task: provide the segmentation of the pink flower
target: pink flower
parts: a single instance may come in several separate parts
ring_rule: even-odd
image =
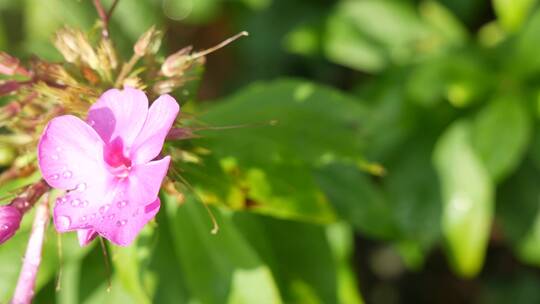
[[[22,218],[22,214],[17,208],[10,205],[4,205],[0,207],[0,245],[12,237],[18,229]]]
[[[154,218],[160,207],[158,195],[159,189],[168,169],[170,157],[154,160],[161,151],[165,138],[179,111],[178,103],[170,95],[162,95],[148,108],[148,101],[144,92],[129,87],[122,90],[112,89],[104,93],[90,109],[86,123],[78,118],[70,115],[59,116],[49,122],[40,139],[38,150],[38,161],[43,177],[51,187],[69,191],[62,197],[57,199],[54,211],[54,223],[58,232],[77,231],[81,246],[86,245],[99,234],[117,245],[125,246],[130,244],[147,222]]]

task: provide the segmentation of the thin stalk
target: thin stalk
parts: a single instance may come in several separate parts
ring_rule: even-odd
[[[41,261],[42,248],[46,229],[49,219],[48,195],[45,195],[41,202],[36,206],[36,212],[33,224],[32,229],[19,278],[17,284],[14,295],[11,302],[13,304],[28,304],[32,302],[37,274]]]

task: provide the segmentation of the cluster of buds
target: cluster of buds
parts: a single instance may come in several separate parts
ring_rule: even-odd
[[[35,157],[34,148],[46,123],[58,115],[67,114],[84,117],[89,108],[104,91],[112,87],[121,88],[125,86],[145,90],[150,99],[180,89],[188,82],[197,79],[208,54],[247,34],[242,32],[209,49],[193,53],[191,46],[186,47],[171,55],[164,58],[157,55],[163,37],[162,32],[154,27],[143,33],[133,47],[133,54],[127,62],[120,59],[112,42],[108,36],[101,37],[97,43],[92,43],[93,39],[80,30],[65,27],[57,31],[53,38],[53,43],[65,59],[64,63],[49,62],[38,58],[32,58],[27,66],[23,66],[20,60],[4,52],[0,52],[0,73],[8,77],[0,82],[0,96],[8,95],[13,99],[0,108],[0,128],[7,130],[0,137],[0,146],[8,146],[15,149],[15,154],[26,159]],[[177,121],[168,139],[185,139],[194,135]],[[5,175],[0,174],[0,180],[7,179]]]

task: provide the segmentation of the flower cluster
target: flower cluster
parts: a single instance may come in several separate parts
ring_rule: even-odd
[[[194,131],[179,121],[179,103],[169,94],[197,78],[208,54],[247,34],[243,32],[207,50],[193,52],[190,46],[164,58],[157,55],[163,34],[153,26],[134,43],[132,56],[124,62],[118,55],[108,31],[108,22],[118,1],[114,0],[108,13],[98,0],[94,4],[100,17],[101,37],[92,37],[77,29],[64,27],[54,35],[53,42],[66,61],[62,63],[50,62],[34,57],[24,66],[18,58],[0,51],[0,97],[7,97],[8,102],[0,108],[0,166],[9,166],[0,173],[0,184],[24,178],[31,179],[41,173],[41,178],[34,183],[15,190],[11,196],[0,198],[11,202],[0,207],[0,245],[10,239],[17,231],[25,213],[36,205],[34,222],[22,270],[33,275],[20,277],[12,303],[27,303],[31,302],[46,227],[49,220],[49,197],[57,197],[53,211],[54,226],[59,233],[76,231],[81,245],[86,246],[98,235],[117,245],[124,246],[130,245],[144,226],[155,217],[160,208],[158,193],[165,179],[164,190],[181,197],[171,181],[166,179],[170,163],[187,152],[179,153],[174,150],[162,151],[166,140],[186,139],[195,136]],[[57,189],[52,195],[47,194],[53,189]]]

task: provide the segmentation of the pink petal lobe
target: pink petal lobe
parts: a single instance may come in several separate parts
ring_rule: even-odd
[[[72,189],[82,183],[86,183],[92,180],[96,180],[103,179],[107,174],[104,166],[103,157],[103,142],[97,133],[88,125],[77,117],[69,115],[65,115],[54,118],[50,121],[43,132],[38,145],[38,163],[43,177],[51,187],[67,190]]]
[[[162,182],[167,173],[170,162],[170,156],[167,156],[162,159],[143,164],[137,165],[133,167],[129,178],[129,183],[127,191],[130,199],[134,200],[138,200],[145,204],[153,200],[158,194]]]
[[[146,119],[148,111],[148,99],[143,91],[127,87],[123,90],[113,89],[106,91],[90,109],[87,120],[101,137],[106,144],[117,137],[121,137],[126,146],[131,146],[137,135],[140,131]]]
[[[149,220],[153,218],[159,209],[159,200],[157,197],[162,181],[167,172],[170,161],[170,157],[168,156],[160,160],[154,161],[146,164],[138,165],[133,167],[128,180],[125,180],[118,184],[114,192],[117,194],[114,198],[108,205],[107,211],[104,215],[104,220],[97,223],[93,226],[99,234],[118,245],[125,246],[131,243],[139,232]]]
[[[80,229],[89,229],[93,227],[106,219],[104,216],[110,206],[110,202],[114,195],[112,177],[104,177],[104,179],[82,184],[75,189],[66,193],[63,197],[59,197],[56,201],[53,218],[56,230],[60,232],[74,231]]]
[[[79,243],[81,247],[87,246],[91,241],[95,239],[95,237],[99,234],[92,229],[82,229],[77,231],[78,239]]]
[[[178,104],[174,98],[169,95],[162,95],[151,105],[145,122],[132,147],[132,161],[136,164],[145,163],[155,158],[161,151],[164,141],[176,118],[180,109]]]
[[[122,199],[115,204],[118,209],[124,209],[115,214],[113,220],[106,221],[104,224],[99,227],[98,232],[113,243],[120,246],[128,246],[133,242],[141,230],[150,220],[154,218],[160,208],[160,201],[158,197],[155,200],[148,204],[142,206],[138,206],[134,203],[121,206]],[[114,210],[110,210],[109,216],[113,214]]]

